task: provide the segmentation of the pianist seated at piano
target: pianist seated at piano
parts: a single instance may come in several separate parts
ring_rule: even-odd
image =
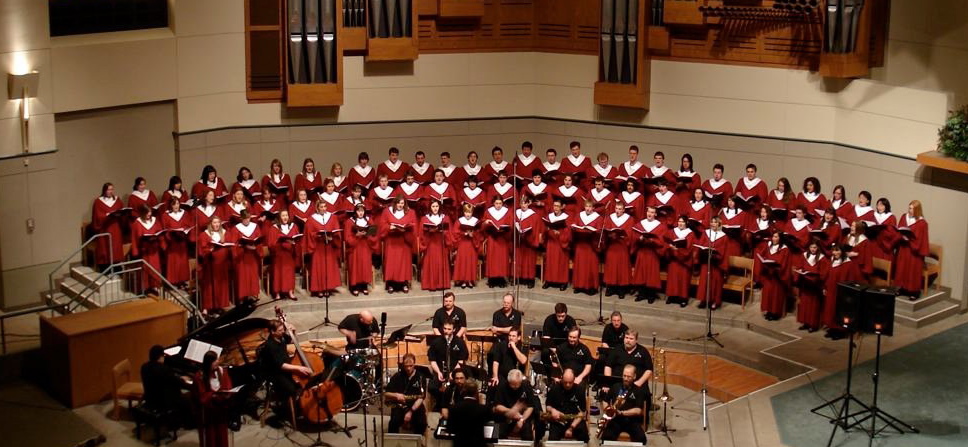
[[[178,427],[191,427],[193,422],[191,418],[191,408],[189,398],[182,391],[187,390],[191,382],[191,378],[187,376],[181,376],[171,367],[165,364],[165,351],[161,345],[153,345],[149,351],[149,360],[141,366],[141,374],[144,391],[144,406],[165,416],[168,423]]]
[[[427,427],[427,414],[425,405],[426,377],[415,368],[416,358],[414,354],[408,353],[403,356],[400,370],[393,375],[387,385],[384,395],[385,401],[391,408],[391,415],[388,429],[388,433],[400,433],[401,429],[407,430],[414,434],[424,435]]]

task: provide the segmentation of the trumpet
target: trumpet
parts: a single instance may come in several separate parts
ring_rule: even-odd
[[[664,408],[673,398],[668,391],[668,368],[665,348],[658,351],[656,366],[657,379],[662,380],[662,392],[658,399],[658,401],[662,403]],[[663,419],[660,423],[657,417],[655,417],[659,407],[658,405],[652,405],[652,415],[651,420],[654,421],[655,427],[660,430],[664,430],[666,426],[666,421]]]

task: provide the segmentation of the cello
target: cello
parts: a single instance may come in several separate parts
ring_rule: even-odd
[[[306,366],[313,372],[308,378],[294,373],[293,378],[300,388],[296,403],[306,420],[318,424],[329,421],[342,410],[343,400],[341,391],[332,379],[333,373],[339,368],[334,367],[324,376],[325,365],[322,358],[317,354],[304,352],[300,346],[295,331],[286,326],[290,336],[296,348],[296,354],[290,363],[299,366]],[[282,323],[286,324],[285,313],[276,305],[275,310],[277,317]]]

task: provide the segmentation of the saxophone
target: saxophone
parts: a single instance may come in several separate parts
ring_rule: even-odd
[[[409,406],[418,400],[424,397],[423,394],[415,394],[411,395],[404,395],[405,402],[401,403],[401,402],[395,400],[387,402],[386,405],[394,408],[399,407]]]
[[[564,423],[569,423],[577,419],[582,419],[584,415],[580,414],[571,414],[565,413],[556,421],[554,420],[551,411],[545,411],[540,414],[540,420],[544,422],[552,422],[552,421]]]

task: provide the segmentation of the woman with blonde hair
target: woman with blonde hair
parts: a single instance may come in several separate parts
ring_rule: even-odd
[[[899,234],[897,241],[897,249],[892,266],[894,270],[892,276],[895,285],[912,300],[919,298],[921,289],[924,265],[924,259],[929,253],[929,243],[928,224],[923,215],[922,203],[918,200],[912,200],[909,204],[907,213],[903,214],[899,220],[897,230]]]

